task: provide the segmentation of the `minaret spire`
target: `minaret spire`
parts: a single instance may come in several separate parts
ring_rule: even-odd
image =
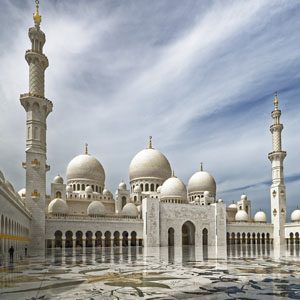
[[[152,136],[149,136],[149,142],[148,147],[149,149],[153,149],[152,142]]]
[[[271,125],[270,130],[272,134],[272,152],[269,153],[268,157],[271,162],[272,166],[272,184],[270,189],[271,203],[271,217],[273,225],[273,235],[274,247],[280,248],[285,242],[285,234],[284,227],[286,220],[286,192],[285,188],[283,167],[283,162],[286,156],[286,152],[282,150],[282,135],[283,126],[280,121],[281,114],[281,110],[279,110],[279,101],[278,96],[276,91],[273,99],[274,109],[271,114],[273,120],[273,124]]]
[[[20,101],[26,112],[26,162],[22,163],[26,171],[26,195],[25,202],[32,215],[31,234],[32,243],[29,246],[30,253],[37,252],[40,256],[45,254],[45,207],[46,185],[46,172],[51,168],[46,163],[47,148],[46,141],[47,124],[46,120],[52,109],[53,105],[51,101],[45,98],[44,84],[45,78],[44,74],[48,64],[48,60],[43,51],[43,47],[45,43],[45,34],[40,29],[41,17],[39,13],[39,1],[36,0],[36,10],[33,16],[35,26],[31,27],[28,34],[31,42],[31,48],[25,52],[25,58],[29,67],[29,89],[27,93],[20,95]]]

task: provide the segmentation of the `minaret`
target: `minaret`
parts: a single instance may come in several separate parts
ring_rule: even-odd
[[[29,245],[29,254],[39,253],[39,255],[44,254],[45,248],[45,205],[46,183],[46,173],[50,168],[46,163],[46,120],[53,107],[52,102],[44,97],[44,74],[45,70],[48,66],[48,59],[43,53],[43,47],[45,43],[45,35],[40,29],[41,17],[39,14],[39,1],[36,0],[36,10],[33,16],[34,26],[29,29],[29,36],[31,43],[31,49],[26,51],[25,58],[29,66],[29,92],[25,94],[20,94],[20,101],[26,112],[26,162],[22,164],[26,171],[26,196],[25,203],[32,215],[31,230],[31,244]]]
[[[279,101],[276,92],[274,99],[274,109],[271,114],[273,119],[273,123],[270,128],[272,135],[272,152],[267,156],[271,162],[272,166],[272,184],[270,189],[271,205],[271,216],[273,227],[273,241],[274,249],[284,245],[285,241],[285,232],[284,227],[286,220],[286,192],[284,180],[283,167],[283,162],[286,156],[286,152],[282,151],[281,134],[283,126],[280,122],[281,111],[278,109]]]

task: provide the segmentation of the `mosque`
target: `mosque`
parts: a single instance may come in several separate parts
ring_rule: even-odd
[[[165,155],[153,146],[151,136],[147,147],[136,154],[129,165],[129,185],[121,181],[114,194],[105,188],[105,171],[100,161],[89,153],[87,144],[83,153],[72,159],[67,166],[65,179],[58,175],[51,181],[51,195],[46,194],[46,174],[50,167],[46,161],[47,150],[46,146],[47,118],[52,111],[53,103],[45,97],[44,84],[44,74],[49,62],[43,50],[46,38],[40,27],[41,18],[37,1],[33,27],[29,28],[30,49],[26,51],[25,58],[29,67],[29,92],[20,95],[20,102],[26,113],[26,160],[22,164],[26,174],[25,188],[17,192],[0,170],[0,219],[0,251],[2,260],[7,258],[9,246],[13,245],[17,255],[22,256],[26,247],[29,255],[44,253],[46,249],[63,248],[84,249],[88,247],[148,247],[193,245],[198,249],[205,247],[225,247],[230,244],[272,244],[274,249],[278,249],[284,245],[299,243],[300,221],[300,210],[293,211],[290,222],[286,222],[286,194],[283,170],[283,163],[287,153],[282,150],[281,137],[283,126],[280,121],[279,101],[276,94],[274,98],[274,109],[271,114],[273,123],[270,128],[272,139],[272,150],[268,155],[272,168],[272,184],[270,188],[271,215],[271,223],[267,223],[267,213],[259,211],[252,215],[251,202],[244,194],[238,201],[227,206],[222,200],[217,198],[217,186],[214,177],[201,167],[192,175],[186,185],[173,173],[170,163]]]

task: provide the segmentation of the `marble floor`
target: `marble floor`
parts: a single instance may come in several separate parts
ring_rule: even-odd
[[[211,248],[197,249],[193,247],[167,248],[155,248],[145,249],[140,247],[92,248],[81,249],[49,250],[45,259],[41,257],[32,258],[0,268],[0,299],[73,299],[171,299],[300,299],[300,271],[299,246],[284,250],[281,259],[275,258],[275,254],[269,245],[233,245],[227,249]]]

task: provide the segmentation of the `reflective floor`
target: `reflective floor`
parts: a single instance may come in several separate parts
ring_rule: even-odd
[[[48,252],[45,260],[37,257],[21,261],[17,264],[11,264],[4,268],[0,268],[0,299],[128,299],[267,299],[300,299],[300,272],[299,245],[283,251],[281,260],[273,258],[275,254],[269,245],[232,245],[227,249],[211,248],[197,249],[193,247],[167,248],[156,248],[146,249],[138,247],[97,248],[54,250]]]

